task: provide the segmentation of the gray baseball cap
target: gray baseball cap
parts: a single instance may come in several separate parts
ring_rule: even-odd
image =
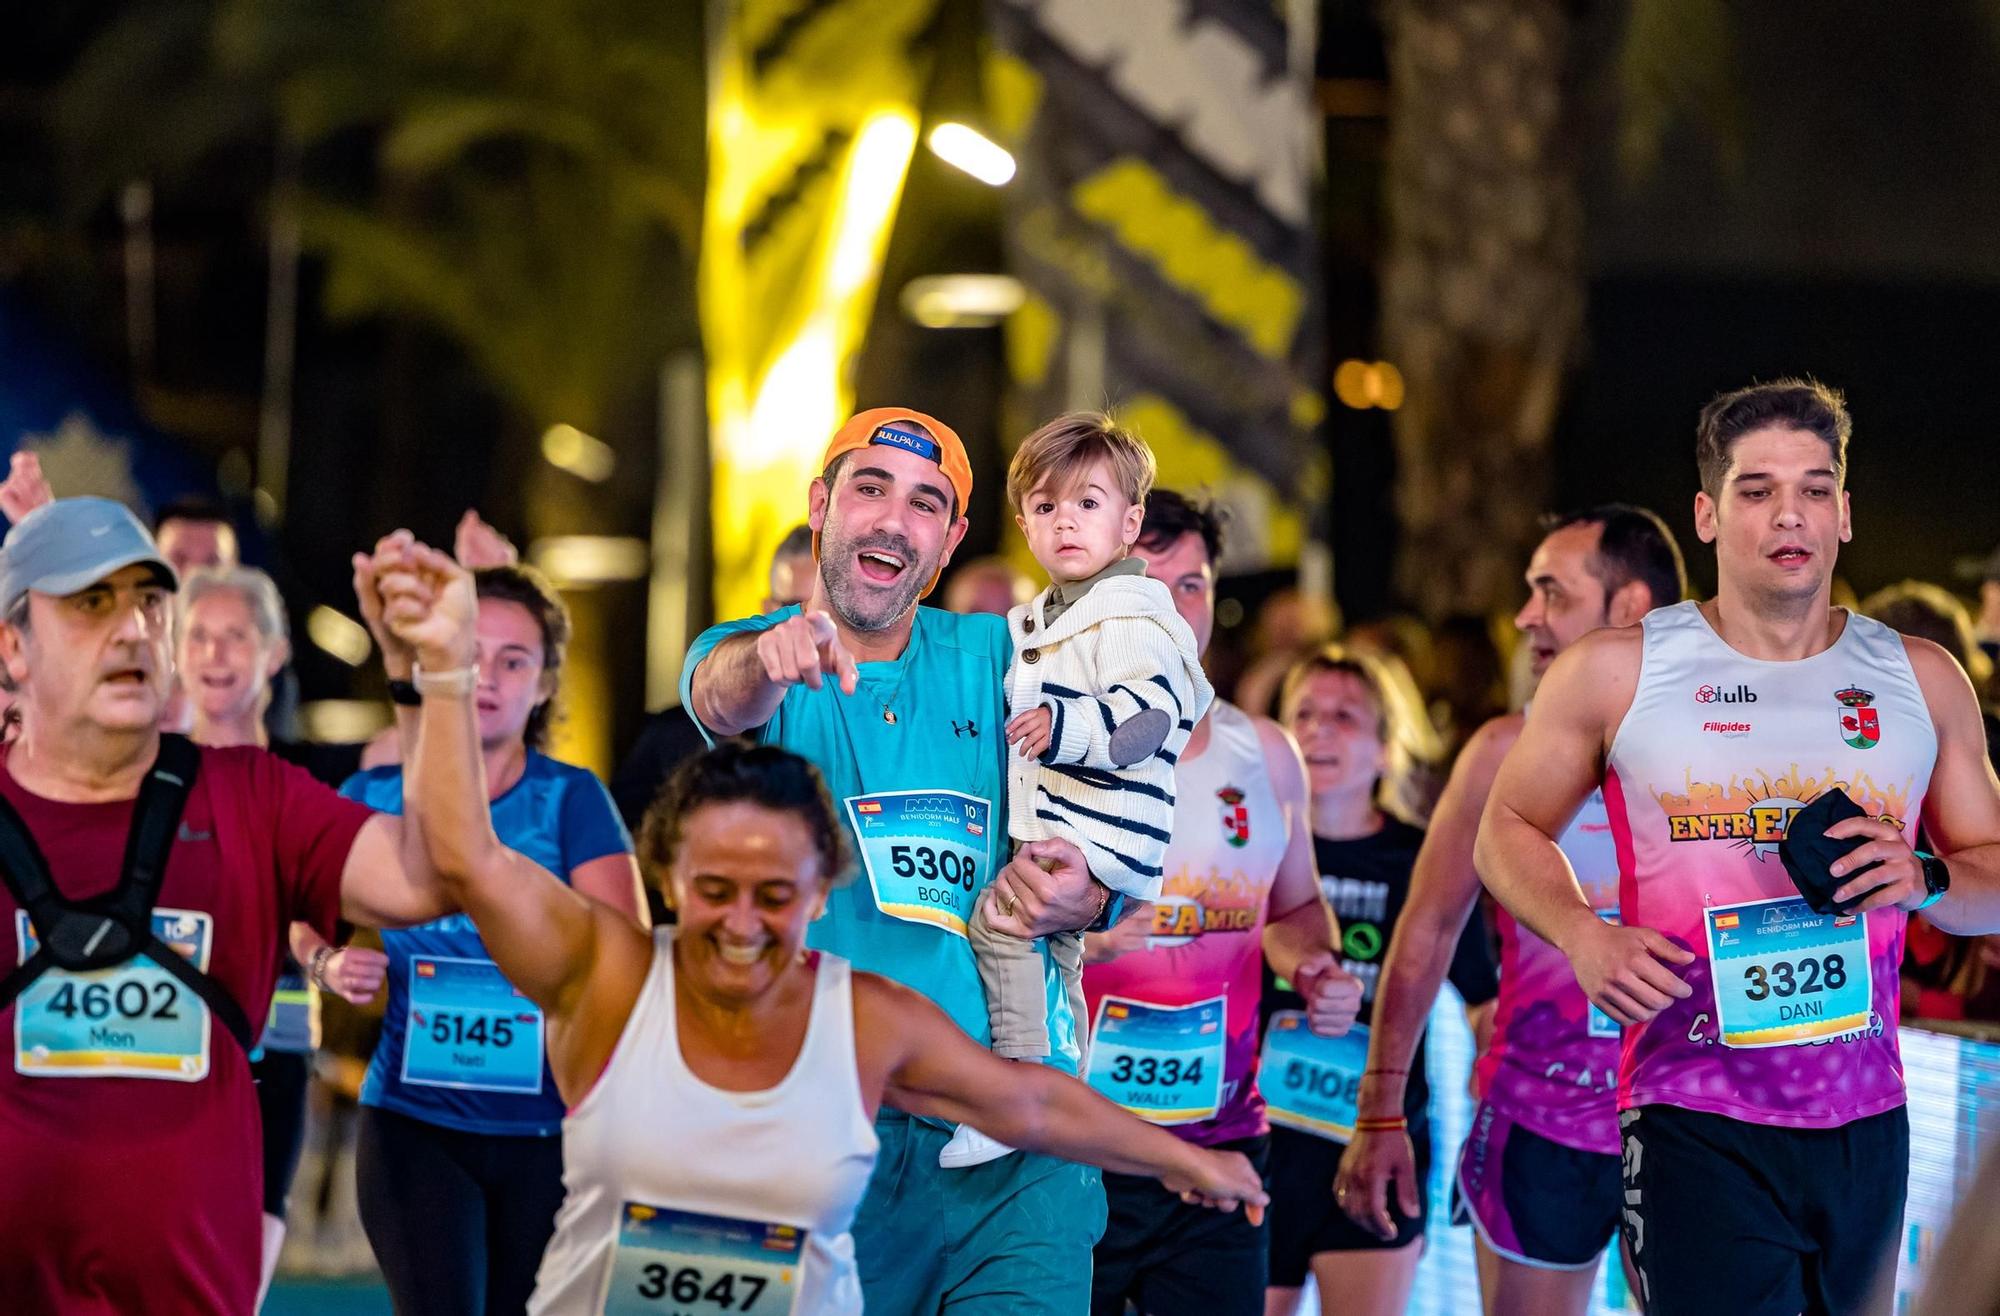
[[[59,596],[75,593],[132,564],[153,565],[171,588],[178,589],[178,578],[139,519],[124,504],[101,497],[80,496],[58,499],[33,510],[9,531],[0,547],[0,615],[5,615],[29,590]]]

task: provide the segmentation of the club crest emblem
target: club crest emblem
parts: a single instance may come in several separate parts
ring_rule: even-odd
[[[1839,721],[1842,738],[1853,749],[1869,749],[1880,741],[1879,711],[1871,705],[1875,695],[1854,685],[1834,692],[1840,704]]]
[[[1230,846],[1239,848],[1246,845],[1250,838],[1250,821],[1244,792],[1232,786],[1227,786],[1216,793],[1222,804],[1222,821],[1224,836]]]

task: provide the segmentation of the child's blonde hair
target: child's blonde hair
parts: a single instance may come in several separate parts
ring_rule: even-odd
[[[1100,412],[1073,412],[1052,419],[1022,441],[1010,464],[1007,486],[1008,501],[1018,511],[1030,493],[1046,486],[1061,495],[1077,487],[1100,458],[1108,462],[1119,492],[1130,504],[1142,506],[1155,481],[1157,468],[1152,451],[1142,440]]]

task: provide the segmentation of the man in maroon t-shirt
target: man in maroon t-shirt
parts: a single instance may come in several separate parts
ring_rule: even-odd
[[[0,1032],[12,1049],[0,1080],[0,1313],[253,1313],[259,1278],[261,1175],[258,1114],[246,1055],[232,1033],[187,986],[144,957],[86,975],[49,969],[0,1012]],[[28,826],[64,898],[88,898],[117,886],[137,794],[160,749],[159,718],[171,685],[170,610],[175,578],[144,529],[121,504],[77,497],[44,505],[19,522],[0,547],[0,673],[23,714],[19,738],[0,753],[0,793]],[[391,927],[423,922],[447,912],[416,837],[259,749],[203,749],[154,907],[154,933],[214,979],[251,1021],[267,1018],[284,931],[296,919],[334,939],[340,921]],[[0,885],[0,970],[25,961],[38,945],[35,928]]]

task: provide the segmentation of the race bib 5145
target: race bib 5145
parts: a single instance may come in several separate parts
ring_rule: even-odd
[[[539,1008],[510,983],[491,960],[420,956],[411,960],[402,1080],[410,1084],[520,1094],[539,1094],[543,1077],[543,1016]]]

